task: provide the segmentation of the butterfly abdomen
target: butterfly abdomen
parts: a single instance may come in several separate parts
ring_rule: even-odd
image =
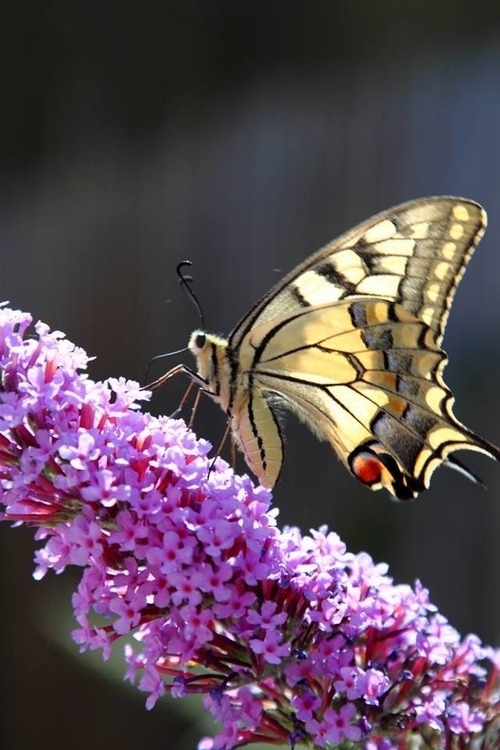
[[[206,384],[203,388],[212,398],[218,402],[229,418],[233,438],[244,455],[247,464],[263,486],[272,487],[276,483],[281,467],[283,459],[282,439],[279,424],[275,415],[258,385],[254,383],[251,369],[245,366],[246,359],[237,358],[224,338],[198,330],[192,334],[189,346],[197,361],[198,375]]]

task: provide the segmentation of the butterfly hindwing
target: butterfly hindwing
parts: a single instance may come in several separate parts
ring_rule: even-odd
[[[464,427],[453,415],[453,396],[441,378],[447,360],[441,344],[450,307],[460,279],[486,225],[486,214],[478,204],[461,198],[435,197],[405,203],[369,219],[312,255],[277,284],[238,324],[227,340],[195,330],[189,345],[198,362],[198,379],[228,415],[234,439],[243,452],[248,465],[264,486],[273,487],[279,475],[283,459],[283,440],[278,416],[282,406],[296,414],[321,439],[329,442],[347,469],[371,489],[387,488],[397,498],[410,499],[429,486],[432,473],[441,463],[458,469],[475,481],[480,481],[451,454],[460,449],[478,450],[500,461],[500,450]]]
[[[241,359],[252,373],[251,391],[264,401],[271,395],[276,396],[320,438],[330,443],[345,466],[363,481],[362,448],[369,447],[368,453],[381,469],[380,456],[389,456],[392,462],[381,475],[364,482],[375,489],[384,484],[398,497],[407,498],[428,486],[432,472],[453,451],[465,448],[490,453],[491,446],[472,434],[456,420],[452,412],[453,397],[441,377],[447,359],[437,342],[437,334],[425,323],[417,319],[400,304],[381,299],[358,297],[319,307],[310,307],[298,313],[251,330],[241,344]],[[256,469],[257,454],[252,456],[253,469],[263,484],[274,483],[277,465],[266,460],[267,429],[263,426],[260,433],[261,460]]]

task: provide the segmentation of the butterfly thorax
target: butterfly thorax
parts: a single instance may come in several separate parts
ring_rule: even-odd
[[[221,407],[226,413],[231,414],[235,391],[244,388],[244,383],[240,382],[243,377],[237,363],[231,356],[230,348],[227,339],[201,330],[195,330],[190,338],[189,348],[196,358],[198,375],[203,382],[203,388]]]

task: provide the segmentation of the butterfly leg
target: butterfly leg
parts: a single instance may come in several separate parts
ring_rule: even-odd
[[[218,457],[221,453],[228,437],[230,430],[230,422],[228,422],[222,438],[220,442],[216,451],[216,457]]]
[[[206,381],[184,364],[180,364],[165,373],[154,381],[142,387],[141,390],[152,390],[161,386],[165,383],[172,377],[181,373],[188,375],[191,380],[197,383],[202,388],[206,388],[207,384]]]
[[[234,470],[236,468],[237,452],[237,446],[235,440],[233,440],[235,439],[231,440],[231,464]]]
[[[208,475],[212,472],[215,462],[220,455],[222,451],[229,434],[230,430],[230,422],[228,422],[222,438],[216,451],[215,455],[210,464]],[[232,465],[234,470],[235,463],[234,444],[232,441]],[[201,393],[201,391],[198,392]]]
[[[201,393],[203,392],[201,388],[198,388],[192,408],[190,418],[188,424],[188,428],[192,429],[196,412],[198,408],[200,400]],[[177,411],[181,411],[189,395],[195,384],[193,380],[188,387],[182,399]]]
[[[179,405],[175,411],[169,416],[173,418],[177,417],[184,407],[187,400],[196,383],[199,387],[191,413],[191,415],[188,426],[191,428],[193,423],[194,417],[199,403],[200,393],[206,389],[207,382],[184,364],[180,364],[167,372],[154,381],[147,385],[142,387],[141,390],[153,390],[165,384],[170,378],[182,373],[188,375],[191,381],[183,396]]]

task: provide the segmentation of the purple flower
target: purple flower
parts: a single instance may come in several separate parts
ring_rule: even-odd
[[[367,553],[352,555],[336,534],[322,528],[303,536],[297,528],[278,530],[269,492],[234,474],[220,458],[212,465],[208,442],[197,440],[182,421],[153,417],[138,410],[138,401],[148,396],[134,383],[116,379],[97,384],[82,372],[89,361],[85,353],[42,324],[35,325],[36,337],[26,337],[31,316],[0,307],[0,496],[3,520],[37,525],[36,578],[74,564],[82,569],[82,578],[72,600],[76,620],[75,641],[84,649],[101,649],[107,659],[113,642],[133,632],[139,649],[124,648],[128,679],[148,694],[148,709],[167,692],[179,698],[192,693],[204,694],[206,707],[223,727],[218,735],[199,744],[203,750],[228,750],[261,741],[288,748],[300,744],[332,748],[344,742],[368,750],[402,750],[410,746],[452,750],[494,747],[500,711],[500,653],[483,646],[476,636],[461,637],[431,603],[423,586],[395,585],[387,574],[387,565],[374,563]]]
[[[249,641],[250,648],[254,654],[261,654],[269,664],[280,664],[284,658],[289,655],[291,646],[289,642],[282,644],[282,633],[278,630],[266,630],[262,639],[254,638]]]
[[[312,736],[316,746],[320,747],[324,747],[328,744],[334,746],[341,744],[345,739],[352,740],[359,740],[362,735],[362,730],[357,726],[351,724],[351,720],[355,717],[356,711],[354,704],[350,703],[343,706],[338,712],[331,708],[327,708],[324,713],[321,722],[314,720],[306,723],[307,729]]]
[[[481,710],[473,710],[467,702],[458,702],[451,706],[448,712],[448,725],[452,732],[456,734],[479,732],[484,725],[485,717]]]

